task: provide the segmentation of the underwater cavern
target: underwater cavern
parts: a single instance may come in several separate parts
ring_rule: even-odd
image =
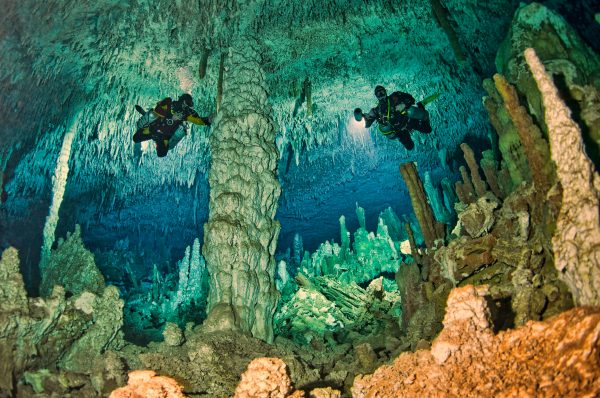
[[[4,0],[0,18],[0,397],[296,397],[318,398],[419,397],[600,397],[600,4],[592,0],[501,1],[451,0],[131,0]]]

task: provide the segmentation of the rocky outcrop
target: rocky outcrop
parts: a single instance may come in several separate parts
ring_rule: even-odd
[[[115,287],[108,287],[99,295],[87,291],[67,299],[63,288],[58,284],[47,298],[27,298],[20,272],[17,251],[11,248],[5,251],[0,262],[0,357],[12,359],[0,361],[0,396],[23,396],[32,392],[63,395],[70,393],[80,397],[101,395],[120,383],[122,367],[118,357],[106,351],[118,345],[120,328],[122,324],[122,302]]]
[[[86,291],[101,295],[105,287],[105,283],[104,278],[96,266],[93,253],[88,250],[84,245],[82,240],[80,227],[77,225],[73,233],[68,233],[65,240],[61,239],[59,240],[57,249],[53,250],[50,255],[45,266],[42,270],[40,289],[41,295],[46,297],[50,295],[54,286],[59,285],[63,287],[66,293],[74,295],[78,295]]]
[[[209,175],[210,190],[209,217],[206,224],[203,252],[211,278],[208,305],[208,317],[205,323],[206,330],[242,330],[267,341],[273,341],[272,319],[278,297],[274,279],[275,263],[274,255],[280,226],[274,219],[281,189],[276,175],[278,153],[274,143],[275,135],[264,75],[260,65],[261,61],[257,43],[248,38],[237,42],[230,49],[227,60],[222,109],[218,116],[210,140],[212,163]]]
[[[448,308],[444,321],[444,329],[434,341],[430,351],[423,350],[401,354],[392,365],[380,367],[373,375],[357,377],[352,390],[352,397],[359,398],[380,396],[385,397],[459,396],[464,397],[495,396],[499,397],[522,396],[597,396],[600,392],[600,308],[581,308],[573,309],[544,322],[529,322],[522,327],[494,335],[490,309],[487,303],[487,287],[466,286],[452,291],[448,300]]]
[[[144,370],[130,372],[127,386],[114,390],[109,396],[109,398],[134,398],[138,397],[151,398],[185,398],[182,387],[173,379],[165,376],[157,376],[154,371]]]
[[[235,393],[235,398],[253,398],[257,397],[272,398],[284,398],[289,395],[292,389],[291,381],[287,373],[287,368],[285,364],[281,359],[275,358],[259,358],[254,360],[248,365],[248,369],[242,374],[240,383],[237,387]]]

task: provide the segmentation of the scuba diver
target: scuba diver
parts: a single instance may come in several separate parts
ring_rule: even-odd
[[[411,130],[415,130],[427,134],[432,132],[432,128],[429,121],[429,114],[424,107],[424,103],[428,103],[437,98],[438,94],[429,97],[421,102],[415,104],[415,100],[413,96],[407,93],[397,91],[388,96],[386,90],[383,86],[379,85],[375,87],[375,95],[378,101],[377,106],[373,108],[365,115],[360,108],[356,108],[354,112],[355,120],[360,122],[364,117],[366,122],[364,126],[368,128],[377,120],[379,129],[385,136],[391,139],[398,139],[404,146],[408,150],[412,150],[415,144],[410,135]]]
[[[185,122],[190,122],[199,125],[211,126],[211,121],[209,117],[200,117],[197,112],[193,109],[193,100],[190,94],[185,93],[181,95],[177,101],[173,101],[170,96],[158,102],[154,109],[150,109],[146,112],[141,106],[136,105],[136,110],[143,115],[137,122],[137,130],[133,137],[133,141],[137,143],[151,139],[155,141],[156,145],[156,149],[158,157],[163,157],[167,155],[168,150],[174,148],[177,143],[187,134],[187,130],[183,124]]]

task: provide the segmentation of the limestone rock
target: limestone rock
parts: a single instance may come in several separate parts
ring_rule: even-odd
[[[324,388],[319,388],[311,390],[310,394],[309,395],[310,398],[341,398],[341,392],[333,389],[331,387],[328,387]]]
[[[44,296],[49,296],[52,290],[55,285],[60,285],[64,287],[65,291],[73,295],[79,295],[85,290],[98,294],[102,294],[105,286],[104,278],[96,266],[93,254],[85,248],[82,240],[80,227],[76,226],[75,231],[71,234],[67,234],[66,240],[60,241],[57,249],[52,251],[47,264],[42,271],[42,279],[40,287],[40,293]]]
[[[292,389],[291,380],[287,374],[286,365],[281,359],[275,358],[259,358],[254,360],[249,364],[246,372],[242,375],[240,383],[236,389],[235,394],[235,398],[284,398],[289,394]]]
[[[352,390],[353,398],[386,397],[460,396],[465,397],[497,396],[501,397],[524,396],[597,396],[600,392],[600,308],[575,308],[543,322],[529,322],[520,328],[500,333],[494,336],[485,297],[485,288],[468,286],[453,290],[448,300],[448,311],[444,321],[444,330],[433,343],[431,351],[422,351],[401,354],[391,366],[383,366],[370,375],[356,377]]]
[[[466,209],[458,214],[460,224],[471,238],[478,238],[489,232],[493,227],[495,220],[494,211],[499,205],[498,199],[492,194],[488,192],[483,196],[477,199],[477,201],[468,205]]]
[[[164,376],[158,376],[155,372],[148,370],[139,370],[130,372],[127,386],[114,390],[109,396],[109,398],[133,398],[137,397],[152,398],[183,398],[187,397],[183,393],[183,388],[174,379]]]
[[[223,101],[222,108],[213,125],[214,130],[210,137],[212,160],[209,176],[210,192],[209,215],[205,228],[203,252],[211,278],[206,325],[214,330],[243,330],[267,341],[273,341],[273,329],[272,320],[279,295],[275,286],[275,247],[280,228],[279,222],[274,219],[281,190],[276,174],[278,152],[275,143],[275,131],[272,119],[264,73],[261,67],[260,46],[250,38],[238,38],[229,50],[223,87]]]
[[[114,286],[109,286],[104,291],[102,295],[93,298],[93,302],[89,307],[92,317],[92,324],[84,331],[84,335],[73,344],[69,351],[61,361],[64,368],[68,370],[84,373],[88,373],[90,366],[90,357],[95,358],[101,356],[107,348],[115,339],[123,324],[123,302],[120,298],[118,289]],[[86,294],[91,296],[93,294],[85,292]]]
[[[497,240],[489,234],[473,240],[463,236],[450,242],[447,246],[441,248],[435,252],[435,258],[441,265],[443,275],[452,282],[457,283],[468,277],[485,266],[491,265],[495,260],[492,252]]]
[[[164,341],[166,345],[173,346],[179,346],[183,343],[184,339],[183,333],[179,327],[175,324],[168,321],[163,332]]]
[[[527,49],[525,56],[541,93],[545,111],[544,119],[548,127],[552,158],[557,165],[557,175],[563,189],[562,198],[562,205],[556,221],[556,231],[552,239],[556,266],[562,277],[569,287],[577,303],[581,305],[600,305],[600,257],[597,252],[600,245],[600,176],[595,172],[593,164],[585,153],[581,129],[572,118],[570,111],[561,98],[556,87],[533,49]]]

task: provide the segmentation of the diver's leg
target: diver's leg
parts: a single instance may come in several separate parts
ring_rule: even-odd
[[[156,140],[156,144],[157,156],[159,157],[163,157],[167,155],[168,150],[169,140],[159,139],[160,140]]]
[[[409,151],[413,149],[415,145],[414,142],[411,137],[409,131],[402,131],[395,134],[395,138],[397,138],[404,146]]]
[[[410,119],[408,124],[408,128],[412,130],[416,130],[422,133],[423,133],[427,134],[432,132],[432,128],[430,124],[429,118],[422,120],[414,119]]]
[[[133,140],[136,144],[137,143],[148,140],[152,138],[148,127],[142,129],[138,129],[134,135],[133,136]]]

